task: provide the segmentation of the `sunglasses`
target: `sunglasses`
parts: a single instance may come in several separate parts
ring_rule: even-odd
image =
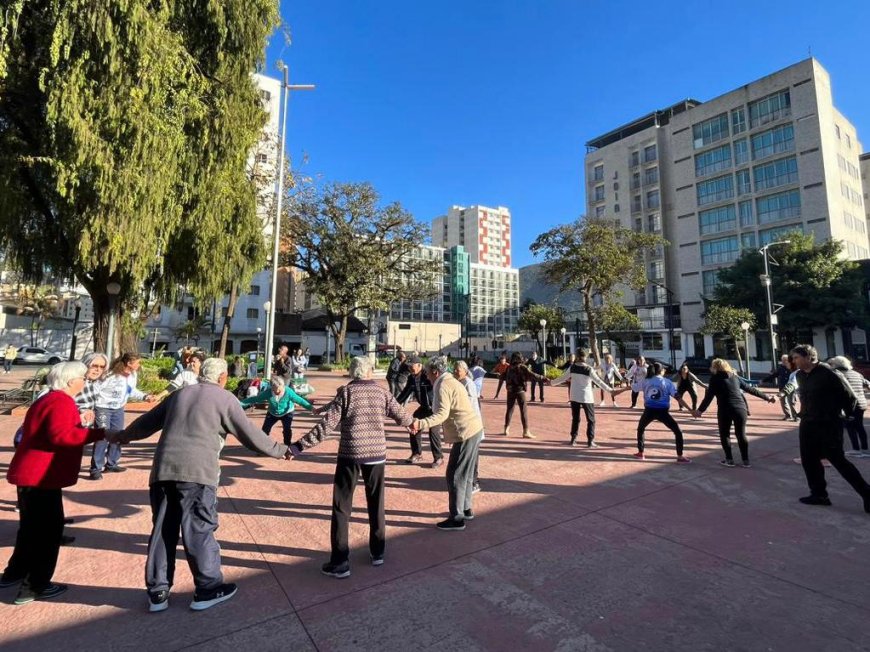
[[[89,368],[100,369],[105,369],[107,365],[103,364],[91,364],[90,363]]]

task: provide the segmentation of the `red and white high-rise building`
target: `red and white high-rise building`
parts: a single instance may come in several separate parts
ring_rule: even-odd
[[[447,214],[434,219],[432,229],[432,245],[448,248],[461,244],[469,254],[470,262],[506,268],[511,268],[511,213],[506,207],[490,208],[483,206],[460,207],[452,205]]]

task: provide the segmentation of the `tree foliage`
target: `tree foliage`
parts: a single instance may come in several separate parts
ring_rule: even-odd
[[[31,318],[30,333],[31,346],[37,346],[36,337],[38,332],[45,320],[56,317],[60,312],[60,299],[50,285],[23,285],[18,288],[17,295],[17,307],[16,312],[21,315],[26,315]]]
[[[94,300],[97,346],[103,346],[109,306],[106,284],[120,282],[122,309],[146,292],[171,300],[182,286],[202,302],[223,294],[234,279],[248,276],[263,263],[262,225],[256,213],[255,193],[245,171],[246,160],[266,120],[251,74],[262,59],[265,43],[277,20],[276,0],[229,0],[201,2],[186,0],[103,2],[92,0],[31,0],[8,3],[0,33],[0,246],[7,248],[10,260],[30,279],[49,274],[79,279]]]
[[[742,324],[746,323],[750,324],[748,330],[754,330],[756,326],[756,317],[749,308],[740,308],[719,304],[708,304],[704,313],[705,322],[699,332],[708,335],[723,335],[733,340],[738,361],[742,371],[743,365],[743,358],[741,357],[739,344],[745,336]]]
[[[286,242],[284,262],[305,272],[305,285],[325,310],[336,339],[338,360],[342,360],[349,317],[361,310],[387,310],[391,303],[399,300],[429,298],[440,290],[443,263],[424,260],[417,255],[428,233],[426,225],[418,222],[397,202],[381,207],[379,194],[369,183],[333,183],[320,188],[310,185],[296,191],[288,202],[283,232]]]
[[[553,307],[529,302],[523,308],[520,314],[518,322],[518,328],[522,331],[529,332],[537,341],[542,329],[540,323],[542,319],[546,321],[546,333],[552,333],[557,332],[565,326],[562,312]],[[544,343],[540,342],[541,350],[542,354],[545,354],[543,349]]]
[[[643,252],[659,245],[665,246],[668,242],[656,234],[642,233],[623,227],[617,222],[585,218],[581,217],[574,222],[558,226],[540,235],[530,247],[533,254],[544,256],[543,266],[545,277],[560,287],[560,291],[575,290],[580,292],[587,321],[591,349],[596,362],[600,361],[597,334],[599,323],[593,299],[594,295],[600,295],[605,304],[616,300],[620,285],[624,284],[636,288],[643,288],[646,282],[646,274],[642,259]]]

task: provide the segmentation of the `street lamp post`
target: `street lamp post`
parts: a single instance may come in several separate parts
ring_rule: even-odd
[[[262,343],[262,328],[258,326],[256,329],[257,335],[257,349],[258,347],[257,356],[263,350]],[[264,354],[264,374],[270,370],[270,366],[265,359],[265,352]]]
[[[115,313],[117,301],[117,297],[120,293],[121,289],[121,285],[114,281],[107,284],[106,288],[109,298],[109,319],[106,349],[106,352],[110,360],[114,358],[114,341],[115,319]]]
[[[272,353],[272,344],[274,337],[274,321],[271,316],[272,301],[266,300],[263,305],[266,329],[266,339],[263,344],[264,358],[270,358]],[[267,365],[264,369],[264,377],[266,381],[269,381],[271,377],[271,365]],[[268,346],[268,352],[265,350]],[[261,330],[258,327],[258,332]]]
[[[759,253],[763,255],[764,272],[760,277],[762,285],[765,287],[768,312],[768,321],[771,349],[772,372],[776,370],[777,361],[776,352],[776,337],[774,331],[774,327],[778,322],[776,311],[783,306],[775,309],[772,299],[772,282],[769,269],[769,264],[768,249],[773,246],[787,244],[791,243],[790,239],[768,243],[759,249]]]
[[[326,341],[326,350],[325,354],[326,360],[326,364],[329,364],[330,352],[330,338],[331,332],[328,324],[325,329]]]
[[[273,242],[270,299],[270,305],[277,306],[277,290],[280,244],[280,228],[282,208],[285,158],[286,125],[289,97],[289,90],[313,90],[316,86],[308,84],[294,85],[289,84],[289,69],[286,65],[282,65],[283,78],[282,87],[283,91],[282,98],[282,123],[279,138],[278,182],[277,187],[276,209],[273,228]],[[275,333],[274,311],[267,314],[266,342],[273,342]],[[267,369],[265,378],[269,379],[269,370]]]
[[[547,359],[546,342],[546,331],[547,319],[540,319],[539,324],[542,330],[542,356],[545,360]]]
[[[74,303],[74,316],[72,329],[71,348],[69,358],[70,362],[75,359],[77,346],[77,331],[82,305],[81,300],[77,297]]]
[[[567,329],[563,326],[560,331],[562,336],[562,346],[563,360],[567,360],[566,339],[566,335]]]
[[[398,326],[394,325],[393,330],[393,356],[396,357],[397,355],[397,327]]]
[[[745,375],[746,379],[751,377],[751,370],[749,364],[749,360],[748,347],[749,343],[748,334],[750,328],[750,324],[745,321],[740,324],[744,334],[744,355],[746,370]]]

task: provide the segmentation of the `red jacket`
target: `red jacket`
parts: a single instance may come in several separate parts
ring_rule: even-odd
[[[58,489],[74,485],[77,481],[81,464],[83,447],[88,443],[103,439],[106,432],[102,429],[89,429],[81,426],[81,418],[73,398],[61,391],[51,391],[33,404],[25,416],[22,441],[16,450],[7,473],[7,479],[11,484],[24,487],[37,487],[45,489]]]

